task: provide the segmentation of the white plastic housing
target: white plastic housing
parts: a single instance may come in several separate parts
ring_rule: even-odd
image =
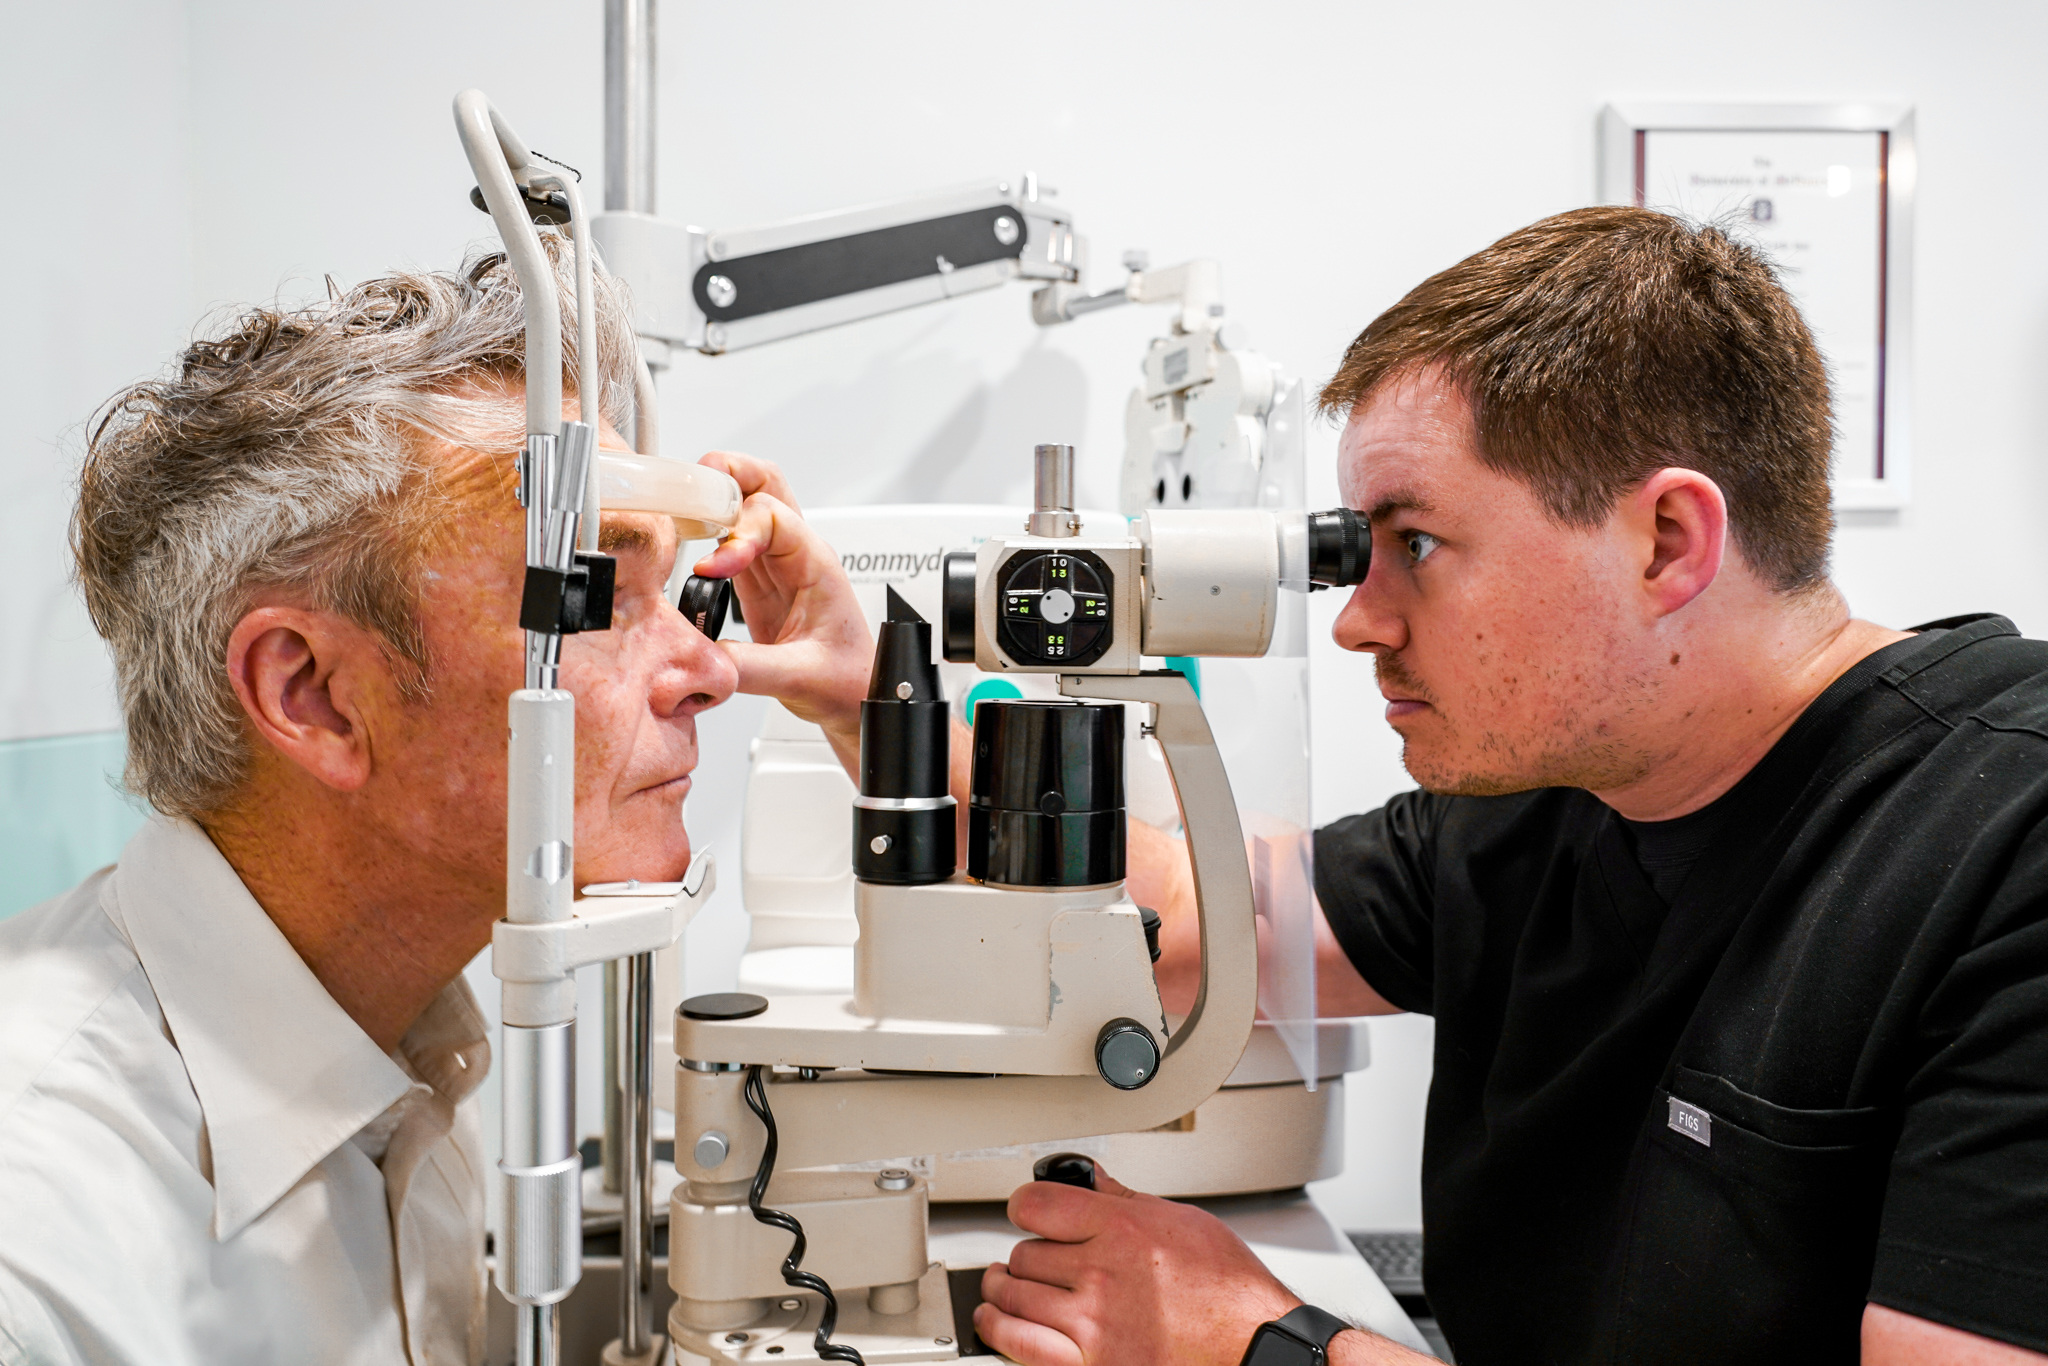
[[[1135,531],[1145,548],[1145,596],[1142,609],[1144,654],[1154,656],[1256,656],[1264,654],[1274,634],[1281,569],[1279,517],[1266,510],[1152,511],[1139,518]]]

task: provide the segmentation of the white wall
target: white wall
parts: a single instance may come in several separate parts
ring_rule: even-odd
[[[1608,99],[1899,99],[1919,107],[1916,498],[1903,516],[1865,516],[1840,534],[1837,573],[1859,611],[1893,625],[1984,608],[2048,629],[2043,593],[2048,269],[2036,242],[2048,200],[2037,164],[2048,139],[2048,97],[2034,69],[2048,39],[2048,10],[2028,4],[1760,3],[1359,4],[718,5],[663,0],[660,209],[709,226],[734,226],[1035,167],[1073,210],[1106,280],[1122,247],[1221,258],[1232,309],[1258,346],[1299,373],[1320,379],[1363,323],[1419,279],[1524,222],[1593,198],[1595,113]],[[185,5],[11,7],[17,76],[5,94],[10,148],[31,160],[38,218],[6,220],[19,308],[0,372],[12,424],[0,449],[0,520],[31,590],[0,597],[0,738],[105,723],[103,678],[60,587],[62,490],[52,444],[214,302],[316,294],[325,271],[345,282],[394,265],[450,266],[487,228],[463,200],[469,183],[446,113],[455,89],[481,84],[535,144],[601,177],[600,12],[595,1],[306,5],[190,0]],[[782,460],[810,503],[1019,497],[1028,445],[1057,438],[1083,447],[1085,496],[1110,498],[1124,393],[1158,317],[1130,309],[1039,332],[1015,289],[736,357],[687,359],[664,380],[670,454],[731,445]],[[1330,1195],[1352,1226],[1412,1226],[1425,1022],[1381,1028],[1381,1063],[1353,1089],[1354,1170]],[[1324,647],[1317,656],[1318,809],[1336,816],[1404,785],[1363,662]],[[707,769],[691,814],[701,838],[729,842],[751,708],[707,723]],[[705,974],[735,945],[730,911],[706,919],[691,940]],[[1329,430],[1312,444],[1312,497],[1334,500]]]
[[[0,536],[8,588],[0,594],[0,741],[105,730],[120,725],[103,653],[81,605],[67,584],[66,531],[75,446],[92,411],[126,381],[153,370],[190,328],[192,222],[187,177],[190,77],[183,13],[174,5],[128,0],[77,7],[11,4],[7,8],[8,77],[0,83],[0,129],[4,129],[10,189],[0,223],[0,259],[8,263],[6,324],[0,328]]]

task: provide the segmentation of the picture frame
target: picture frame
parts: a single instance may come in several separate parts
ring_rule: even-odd
[[[1912,214],[1917,168],[1913,107],[1899,103],[1616,103],[1605,106],[1599,121],[1599,192],[1602,203],[1654,207],[1721,224],[1769,253],[1826,355],[1835,401],[1834,505],[1838,511],[1897,512],[1908,504],[1911,488]]]

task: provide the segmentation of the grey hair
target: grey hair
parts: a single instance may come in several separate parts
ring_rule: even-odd
[[[523,377],[524,327],[519,286],[502,253],[472,256],[461,273],[401,273],[366,281],[318,306],[296,311],[254,308],[185,350],[170,375],[130,387],[103,406],[92,423],[70,530],[76,576],[95,626],[110,646],[128,738],[125,786],[164,814],[197,818],[223,809],[245,783],[252,759],[248,726],[226,671],[226,643],[258,590],[289,587],[312,608],[341,614],[380,636],[402,690],[415,704],[426,698],[432,670],[418,613],[417,569],[449,500],[422,434],[507,459],[523,444],[525,417],[516,394],[496,399],[487,388]],[[633,389],[634,344],[621,287],[597,276],[597,409],[623,430]],[[559,237],[545,235],[566,319],[575,317],[570,251]],[[564,391],[578,388],[575,328],[563,337]]]

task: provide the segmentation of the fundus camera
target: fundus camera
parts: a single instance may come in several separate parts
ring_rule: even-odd
[[[1144,656],[1261,656],[1270,644],[1279,612],[1279,592],[1354,585],[1364,580],[1371,560],[1369,530],[1363,515],[1345,508],[1307,514],[1265,509],[1151,511],[1139,517],[1128,535],[1085,537],[1074,510],[1072,446],[1042,445],[1035,448],[1035,507],[1023,536],[989,539],[975,553],[953,552],[944,561],[943,651],[948,662],[973,662],[982,670],[1135,675]]]

